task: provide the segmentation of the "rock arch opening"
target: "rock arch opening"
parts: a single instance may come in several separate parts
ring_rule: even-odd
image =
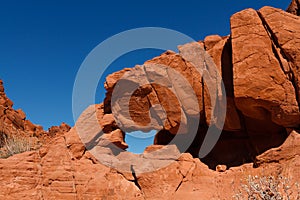
[[[135,154],[140,154],[144,152],[147,147],[153,144],[155,136],[157,132],[156,130],[151,130],[147,132],[138,131],[130,132],[131,133],[127,133],[126,132],[125,141],[128,145],[128,149],[126,149],[126,150]]]

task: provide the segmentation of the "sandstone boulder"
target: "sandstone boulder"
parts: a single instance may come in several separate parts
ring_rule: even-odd
[[[294,87],[294,88],[299,105],[300,103],[300,27],[299,25],[300,21],[300,17],[287,13],[279,9],[274,8],[270,7],[262,7],[259,11],[263,20],[266,24],[276,46],[278,47],[283,58],[280,61],[282,64],[287,63],[287,68],[285,71],[285,73],[290,75],[290,79]],[[300,121],[300,116],[297,120]]]
[[[272,121],[280,125],[295,127],[299,124],[299,109],[294,88],[292,82],[286,78],[284,72],[281,68],[280,63],[274,54],[273,49],[274,47],[271,39],[261,19],[256,11],[252,9],[248,9],[235,14],[231,18],[231,27],[233,66],[233,73],[234,93],[236,106],[246,116],[258,119],[264,119],[271,115]]]

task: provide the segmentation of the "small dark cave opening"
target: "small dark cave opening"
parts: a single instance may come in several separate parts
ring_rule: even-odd
[[[252,163],[255,168],[255,157],[272,148],[280,146],[287,138],[288,134],[285,128],[276,124],[269,120],[261,120],[245,117],[245,130],[235,131],[227,131],[223,130],[220,137],[210,153],[205,157],[200,160],[208,166],[211,170],[216,170],[217,165],[226,165],[228,168],[242,165],[246,163]],[[154,144],[161,145],[175,144],[182,153],[187,152],[191,154],[194,158],[198,158],[199,152],[200,149],[208,129],[207,124],[199,124],[197,133],[187,150],[180,147],[184,146],[173,141],[175,135],[165,130],[160,131],[155,135]],[[178,134],[176,142],[180,141],[180,143],[189,139],[188,134]]]

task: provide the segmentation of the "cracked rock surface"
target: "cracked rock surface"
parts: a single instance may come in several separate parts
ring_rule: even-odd
[[[103,103],[89,106],[81,115],[73,128],[65,124],[51,128],[47,131],[27,120],[23,110],[13,110],[13,102],[6,97],[2,81],[0,81],[0,130],[5,136],[16,135],[36,138],[36,142],[43,145],[38,149],[15,155],[5,159],[0,159],[0,199],[193,199],[231,199],[249,175],[268,176],[268,175],[289,177],[292,183],[300,181],[300,115],[299,111],[300,81],[300,31],[299,0],[293,0],[287,11],[265,6],[259,10],[247,9],[233,15],[230,20],[231,34],[223,37],[216,35],[208,36],[202,41],[182,45],[178,47],[179,53],[168,51],[161,55],[132,68],[126,68],[107,77],[104,86],[107,92]],[[127,152],[126,132],[137,130],[147,131],[158,130],[153,145],[147,147],[143,153],[138,155]],[[198,153],[210,124],[222,132],[216,145],[206,157],[199,159]],[[188,149],[182,149],[178,142],[187,141],[191,139]],[[220,100],[226,100],[226,110],[219,104]],[[191,137],[192,127],[196,127],[196,133]],[[220,120],[224,116],[224,126],[220,125]],[[122,96],[124,99],[113,98]],[[0,137],[1,145],[4,139]]]

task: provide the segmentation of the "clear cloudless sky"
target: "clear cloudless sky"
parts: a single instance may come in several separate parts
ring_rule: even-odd
[[[22,108],[33,123],[40,124],[46,129],[53,125],[59,125],[62,121],[74,126],[74,121],[72,115],[72,92],[74,80],[78,69],[89,52],[101,42],[113,35],[129,29],[141,27],[162,27],[177,30],[197,40],[203,40],[205,36],[213,34],[226,35],[230,33],[229,19],[232,14],[246,8],[258,9],[266,5],[286,9],[290,2],[289,0],[225,0],[203,1],[199,0],[171,1],[160,1],[156,0],[146,1],[141,0],[137,1],[105,1],[97,0],[77,1],[53,0],[35,1],[31,0],[23,1],[11,0],[7,1],[1,0],[0,5],[0,77],[4,82],[7,95],[15,103],[14,108]],[[126,67],[132,67],[162,53],[158,50],[145,49],[136,51],[125,55],[111,64],[105,74],[106,75]],[[97,93],[97,103],[102,102],[105,91],[102,86],[105,79],[102,76]],[[142,140],[136,149],[130,149],[134,152],[141,151],[143,145],[150,141]],[[129,137],[128,142],[135,143],[140,142]]]

